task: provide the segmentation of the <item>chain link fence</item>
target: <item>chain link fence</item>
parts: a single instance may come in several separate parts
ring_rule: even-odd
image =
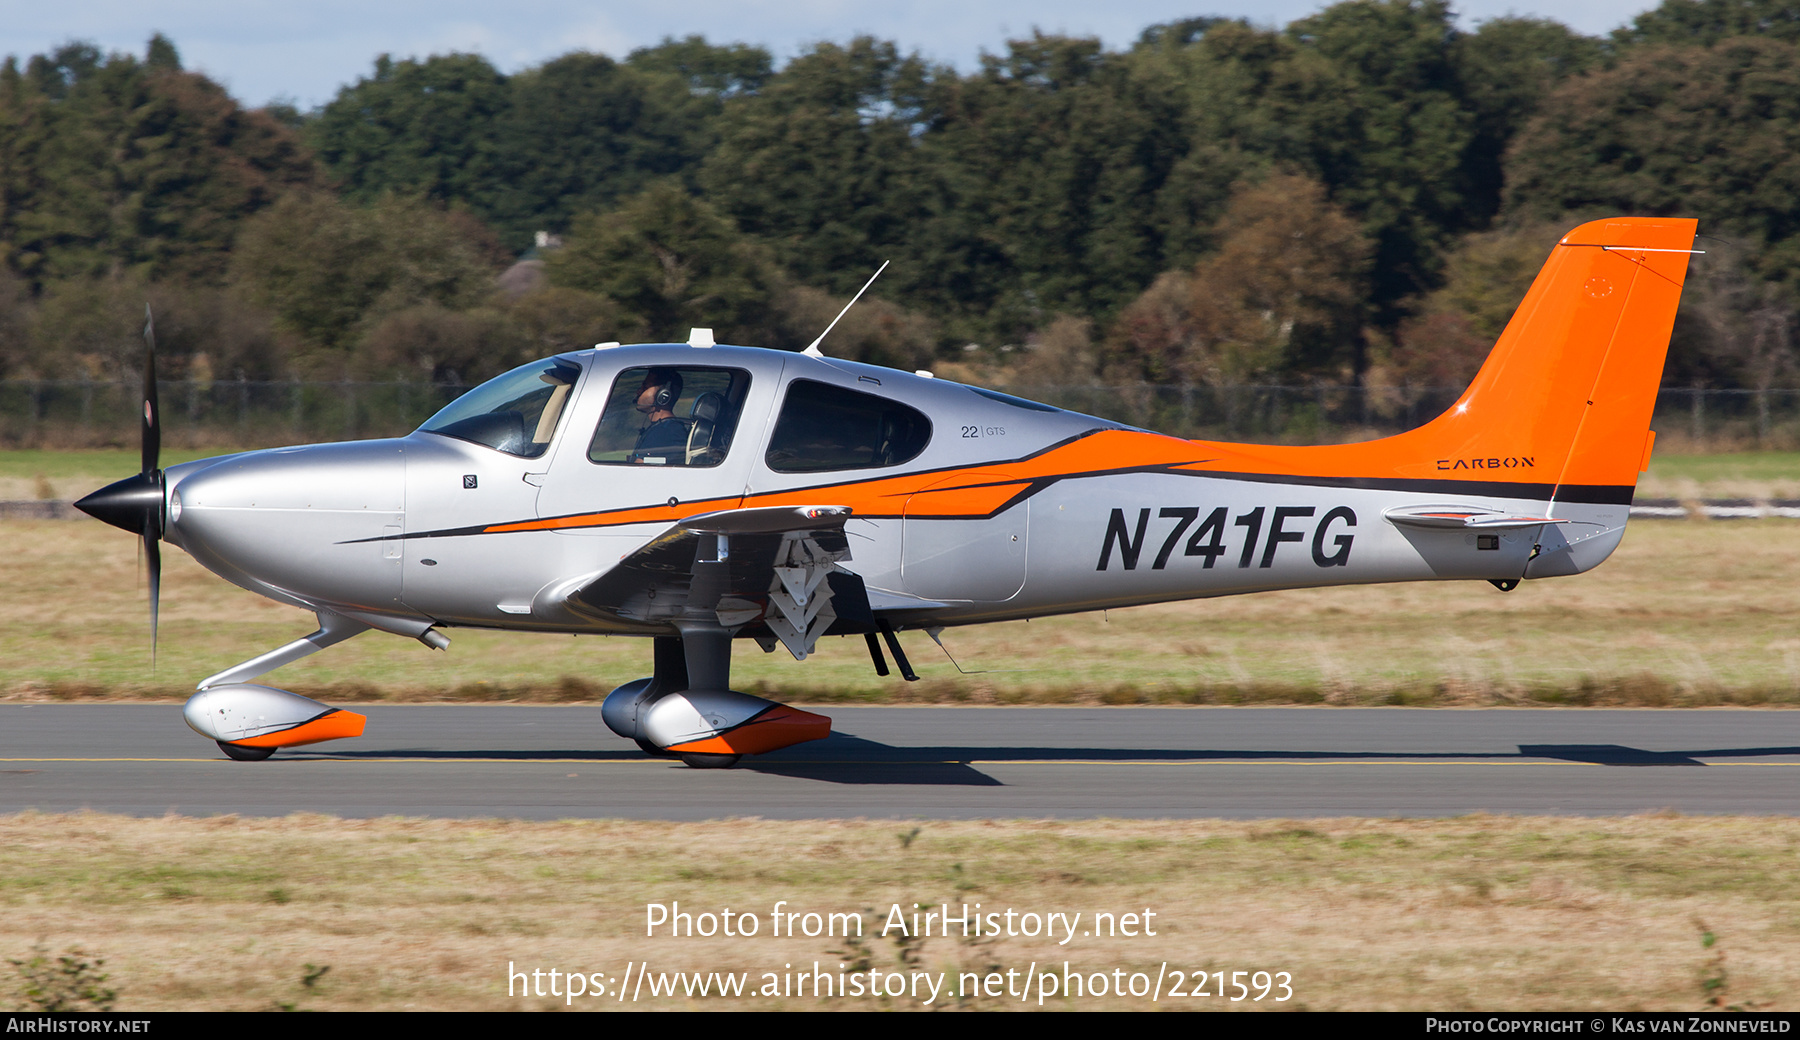
[[[1463,388],[1235,386],[1058,386],[1015,384],[994,387],[1016,396],[1184,437],[1229,441],[1284,443],[1329,443],[1391,435],[1421,425],[1451,406]],[[172,380],[159,383],[166,445],[197,447],[249,447],[400,435],[414,428],[470,386],[411,382]],[[66,448],[136,446],[139,385],[135,380],[0,380],[0,448]],[[1800,389],[1722,390],[1662,389],[1653,418],[1661,450],[1800,449]]]
[[[1014,385],[997,388],[1021,397],[1180,436],[1210,440],[1301,444],[1342,442],[1391,435],[1423,425],[1452,406],[1465,388],[1233,386],[1105,386],[1071,387]],[[1800,449],[1800,389],[1728,390],[1667,387],[1659,392],[1652,420],[1660,450],[1708,451]]]
[[[257,446],[390,436],[406,433],[471,386],[404,382],[306,381],[211,381],[171,380],[158,382],[165,444],[192,446]],[[139,381],[55,380],[0,380],[0,446],[19,448],[71,448],[137,444]]]

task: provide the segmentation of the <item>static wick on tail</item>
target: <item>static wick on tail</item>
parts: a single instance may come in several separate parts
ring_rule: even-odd
[[[882,265],[817,338],[801,352],[805,355],[815,357],[823,357],[820,345],[826,336],[854,305],[886,268],[891,261],[884,261]]]

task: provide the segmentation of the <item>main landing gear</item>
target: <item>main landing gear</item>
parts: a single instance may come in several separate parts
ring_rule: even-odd
[[[732,634],[720,626],[679,624],[680,636],[654,638],[654,675],[617,687],[602,705],[602,716],[608,727],[657,757],[678,757],[691,768],[729,768],[745,754],[759,754],[830,735],[830,718],[728,689]]]

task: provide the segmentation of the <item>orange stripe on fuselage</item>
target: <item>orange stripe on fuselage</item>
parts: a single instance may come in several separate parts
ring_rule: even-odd
[[[492,525],[482,529],[479,533],[505,533],[544,530],[552,530],[648,523],[672,523],[700,513],[739,508],[743,500],[735,497],[697,500],[671,505],[642,506]]]

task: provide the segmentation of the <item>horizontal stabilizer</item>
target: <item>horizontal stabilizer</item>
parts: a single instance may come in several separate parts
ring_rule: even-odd
[[[1425,529],[1470,529],[1499,530],[1531,527],[1558,522],[1551,518],[1516,514],[1484,507],[1458,505],[1399,506],[1385,511],[1384,517],[1398,526]]]

